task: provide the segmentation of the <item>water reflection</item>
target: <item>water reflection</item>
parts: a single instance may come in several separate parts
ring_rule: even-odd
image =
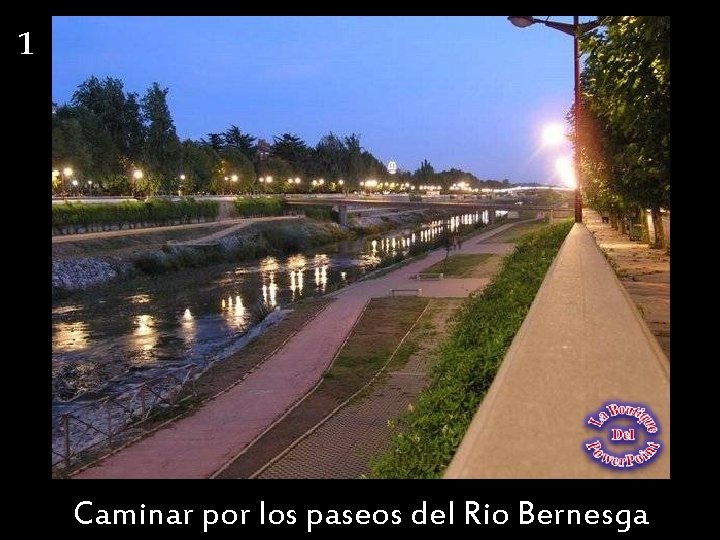
[[[75,322],[60,322],[54,325],[53,342],[53,350],[60,350],[66,352],[76,351],[84,349],[89,345],[89,334],[87,322],[82,321],[77,321]]]
[[[144,364],[152,361],[154,354],[154,349],[157,344],[158,339],[158,335],[155,318],[149,314],[142,314],[134,318],[134,330],[132,336],[131,344],[134,354],[132,360],[132,364]]]
[[[174,273],[151,285],[136,286],[131,281],[124,286],[103,288],[104,302],[99,304],[97,294],[88,293],[53,308],[53,360],[113,365],[113,375],[132,366],[157,367],[164,361],[203,364],[240,339],[253,321],[249,308],[262,302],[273,308],[285,306],[308,295],[321,294],[354,281],[378,265],[384,257],[407,253],[415,244],[433,242],[446,228],[455,232],[458,227],[488,220],[488,211],[464,214],[445,221],[435,220],[416,230],[398,231],[370,240],[359,239],[324,248],[320,253],[297,254],[286,257],[266,257],[253,263]]]

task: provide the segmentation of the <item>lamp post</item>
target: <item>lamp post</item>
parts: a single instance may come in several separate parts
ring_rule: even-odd
[[[575,223],[582,223],[582,209],[580,167],[580,124],[579,119],[581,112],[580,58],[578,36],[599,26],[599,21],[593,21],[586,23],[579,23],[579,16],[573,16],[573,24],[563,23],[540,19],[530,16],[509,16],[508,20],[514,25],[520,28],[525,28],[534,24],[539,23],[562,32],[573,37],[574,83],[575,81],[574,96],[575,160],[575,178],[576,182],[574,207],[575,211]]]
[[[143,178],[143,171],[139,169],[135,169],[132,174],[133,181],[132,186],[132,194],[133,198],[135,196],[136,186],[137,181]]]
[[[66,191],[66,181],[68,177],[72,177],[72,176],[74,172],[72,168],[70,167],[64,167],[62,170],[62,188],[64,195]]]
[[[88,180],[89,194],[90,197],[92,197],[92,184],[93,184],[92,180]]]

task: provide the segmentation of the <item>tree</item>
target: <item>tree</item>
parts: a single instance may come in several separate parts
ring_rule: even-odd
[[[342,140],[331,132],[321,138],[317,144],[312,154],[312,162],[316,167],[311,176],[317,176],[330,179],[349,178],[345,166],[345,159],[347,150]]]
[[[208,145],[193,141],[188,139],[182,143],[182,163],[181,168],[182,172],[185,176],[185,180],[180,182],[179,189],[186,194],[209,191],[213,178],[213,172],[219,165],[220,157],[216,151]]]
[[[254,145],[256,138],[243,132],[238,126],[232,125],[229,129],[224,132],[223,136],[225,145],[234,147],[241,151],[248,159],[252,161],[255,159],[256,149]]]
[[[256,183],[256,177],[254,167],[248,158],[238,149],[230,146],[229,146],[222,149],[219,154],[220,159],[213,175],[211,189],[217,193],[231,193],[235,194],[239,193],[252,191]],[[236,176],[237,180],[233,181]]]
[[[278,137],[274,137],[274,144],[271,153],[272,156],[281,158],[291,166],[296,174],[304,176],[307,162],[309,155],[309,150],[305,142],[296,135],[289,133],[285,133]]]
[[[108,133],[116,149],[117,154],[113,160],[116,171],[120,172],[123,160],[129,160],[133,161],[138,159],[143,137],[143,125],[135,93],[126,95],[121,80],[108,77],[102,81],[93,75],[80,85],[72,97],[72,104],[77,107],[82,106],[95,115],[103,127]]]
[[[179,141],[167,102],[168,88],[163,89],[155,82],[148,90],[142,101],[142,108],[143,116],[147,124],[147,133],[144,150],[145,163],[149,172],[155,173],[159,178],[160,189],[165,192],[169,191],[170,183],[179,172],[182,155]]]
[[[346,136],[344,140],[346,151],[345,168],[350,185],[359,185],[359,183],[363,178],[362,153],[363,149],[360,142],[360,136],[353,132],[350,136]]]
[[[421,163],[420,167],[415,171],[415,177],[417,182],[422,183],[433,183],[435,175],[434,169],[430,163],[426,158]]]
[[[655,226],[655,247],[664,247],[664,237],[660,208],[670,208],[670,18],[666,16],[634,16],[614,17],[606,16],[599,18],[604,30],[594,32],[583,39],[583,50],[589,54],[583,76],[583,84],[585,109],[580,124],[583,131],[598,133],[604,138],[603,148],[607,153],[597,151],[586,144],[581,150],[583,173],[591,177],[601,170],[612,174],[603,178],[604,185],[627,202],[639,208],[650,208]],[[588,141],[587,133],[581,140]]]
[[[225,145],[224,135],[219,133],[208,133],[208,140],[201,139],[201,143],[208,145],[213,148],[218,153]]]

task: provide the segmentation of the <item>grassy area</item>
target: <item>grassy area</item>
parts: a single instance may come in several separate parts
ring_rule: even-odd
[[[418,318],[428,303],[428,299],[419,297],[389,297],[372,299],[359,322],[331,368],[325,375],[324,385],[328,385],[325,390],[346,398],[369,380],[371,376],[379,370],[390,357],[404,335]],[[413,351],[409,350],[404,353],[409,354]]]
[[[399,298],[382,298],[372,299],[334,363],[315,390],[285,417],[220,474],[219,478],[247,478],[281,452],[324,418],[339,405],[363,387],[390,358],[405,334],[410,330],[424,311],[429,299],[414,297]],[[389,366],[402,365],[421,343],[420,339],[408,339],[397,351]]]
[[[543,221],[535,221],[528,223],[519,224],[495,235],[487,241],[495,243],[513,242],[522,236],[528,233],[539,230],[547,225],[547,221],[541,220]]]
[[[452,277],[463,278],[472,277],[477,266],[487,261],[496,255],[489,253],[482,253],[480,254],[464,254],[454,255],[442,260],[423,270],[424,273],[444,273],[444,277]]]
[[[482,293],[474,293],[464,301],[455,316],[450,337],[441,345],[439,357],[432,371],[430,387],[420,395],[413,410],[398,420],[396,433],[387,452],[371,462],[372,476],[382,478],[439,478],[454,455],[477,408],[490,386],[502,360],[525,316],[549,267],[573,223],[569,222],[546,226],[521,238],[514,253],[508,256],[502,269]]]

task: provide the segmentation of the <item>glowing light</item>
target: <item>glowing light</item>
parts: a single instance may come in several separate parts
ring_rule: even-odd
[[[557,172],[564,184],[569,187],[575,188],[577,184],[576,179],[573,161],[570,157],[564,156],[557,159],[555,163]]]
[[[192,320],[193,318],[193,317],[189,308],[187,308],[184,313],[183,315],[183,319],[186,320]]]
[[[565,134],[565,129],[563,125],[558,123],[554,123],[544,126],[542,133],[542,140],[544,145],[551,146],[556,146],[561,144],[566,141]]]

